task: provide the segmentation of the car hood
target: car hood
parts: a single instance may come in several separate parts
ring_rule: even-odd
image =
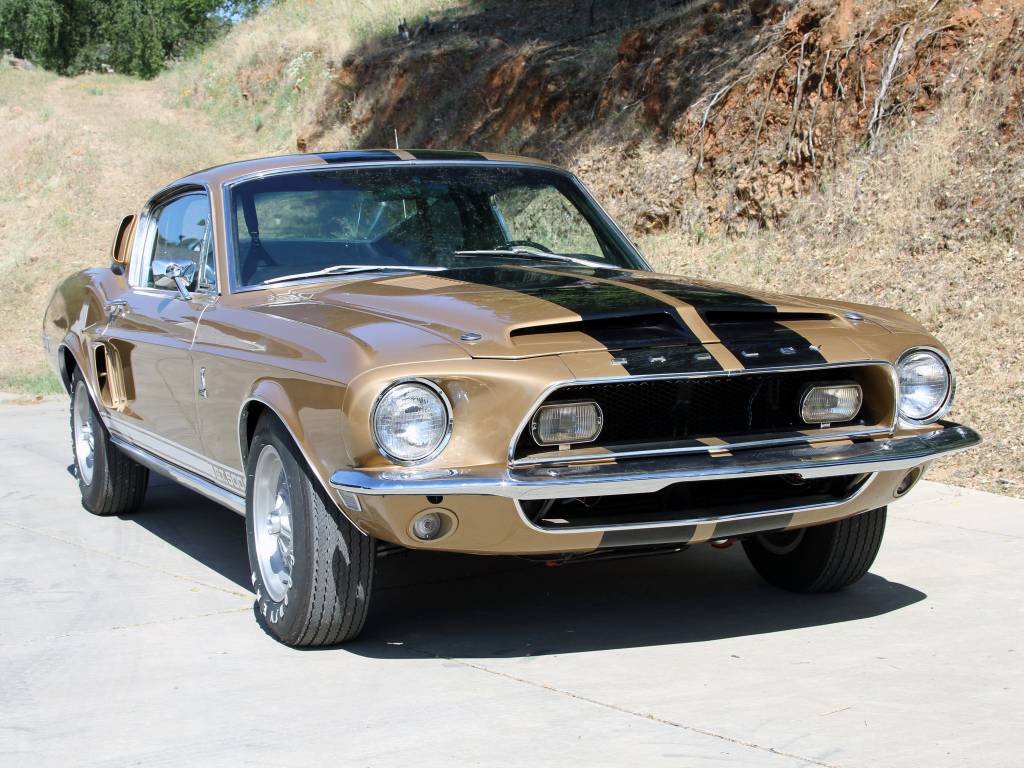
[[[782,357],[787,365],[821,359],[820,348],[827,345],[844,359],[863,359],[865,347],[856,341],[889,334],[882,314],[875,318],[868,308],[857,307],[861,319],[849,317],[851,305],[775,295],[718,283],[638,271],[590,268],[548,269],[525,266],[500,266],[398,275],[350,277],[327,286],[282,287],[274,291],[271,301],[253,309],[344,333],[345,313],[325,311],[330,305],[367,312],[440,335],[474,357],[514,359],[556,354],[677,347],[723,347],[749,360]]]

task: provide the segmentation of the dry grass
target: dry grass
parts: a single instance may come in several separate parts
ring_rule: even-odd
[[[947,105],[927,123],[900,136],[878,153],[863,152],[821,184],[815,192],[800,199],[779,228],[729,236],[676,226],[673,231],[643,238],[640,245],[657,269],[787,293],[834,298],[902,309],[918,319],[950,348],[958,379],[958,395],[949,417],[974,426],[987,438],[984,448],[941,461],[931,470],[932,479],[1024,497],[1024,356],[1017,339],[1024,323],[1024,262],[1019,234],[993,229],[994,214],[1012,198],[1012,190],[1024,190],[1024,158],[1007,152],[989,134],[990,121],[983,106]],[[992,162],[993,153],[1016,160],[999,165]],[[656,166],[665,160],[654,153],[644,161]]]
[[[48,371],[40,349],[39,332],[44,306],[58,277],[72,270],[109,263],[109,244],[118,220],[125,214],[138,211],[146,198],[164,185],[196,169],[255,154],[254,142],[215,131],[197,114],[162,106],[158,91],[149,83],[111,75],[60,78],[46,73],[0,69],[0,374],[6,382],[31,382]]]

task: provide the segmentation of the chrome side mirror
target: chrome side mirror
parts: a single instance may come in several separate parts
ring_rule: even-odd
[[[196,269],[195,263],[191,261],[177,261],[169,259],[154,259],[152,263],[152,271],[155,286],[161,288],[176,288],[179,294],[178,298],[182,300],[191,300],[191,295],[187,287],[194,282]]]

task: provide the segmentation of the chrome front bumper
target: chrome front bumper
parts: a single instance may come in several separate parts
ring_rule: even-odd
[[[524,468],[493,467],[437,470],[339,470],[331,476],[331,485],[340,491],[367,495],[491,495],[518,499],[563,498],[655,492],[677,482],[788,474],[810,478],[911,469],[939,457],[981,444],[982,436],[968,427],[946,422],[933,432],[907,437],[845,445],[757,448],[738,451],[731,455],[692,454],[620,461],[616,463]]]

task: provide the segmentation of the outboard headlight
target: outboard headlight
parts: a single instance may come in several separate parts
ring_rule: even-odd
[[[933,422],[942,416],[948,409],[951,403],[953,378],[950,368],[942,357],[934,351],[922,349],[914,349],[903,354],[896,365],[900,389],[900,417],[912,423],[925,424]]]
[[[431,382],[420,379],[396,381],[379,396],[371,415],[372,432],[376,444],[381,453],[397,463],[404,464],[426,461],[437,455],[443,448],[451,434],[452,422],[452,409],[443,392]]]

